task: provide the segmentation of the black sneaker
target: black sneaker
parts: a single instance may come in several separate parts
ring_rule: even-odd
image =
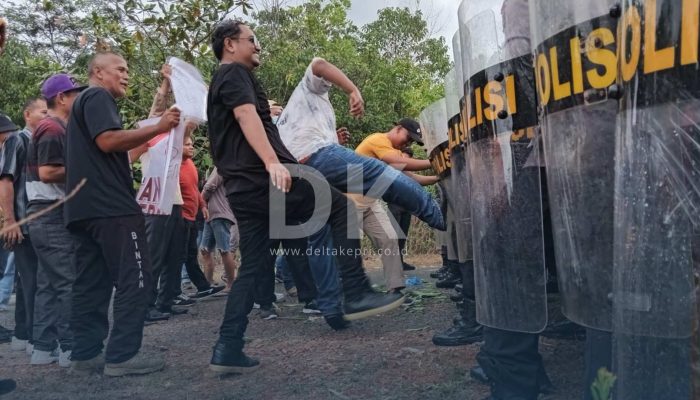
[[[350,326],[350,322],[344,319],[343,315],[339,314],[335,314],[337,315],[323,316],[326,322],[333,330],[338,331],[348,328]]]
[[[318,308],[317,304],[315,300],[311,300],[305,304],[302,310],[302,313],[307,314],[320,314],[321,312]]]
[[[405,301],[405,295],[398,293],[379,293],[372,291],[368,291],[363,293],[358,297],[350,300],[346,300],[344,307],[346,320],[355,320],[387,312],[399,307]]]
[[[169,307],[165,308],[159,308],[158,311],[175,316],[176,315],[180,315],[187,314],[189,310],[188,309],[173,307]]]
[[[145,319],[146,322],[154,322],[167,320],[170,318],[170,314],[161,312],[155,309],[149,309],[147,312]]]
[[[253,371],[259,367],[260,363],[257,359],[251,358],[245,355],[240,349],[238,350],[233,349],[229,346],[219,343],[217,343],[214,347],[211,361],[209,367],[212,371],[223,374],[232,373],[245,373]]]
[[[261,319],[266,320],[270,320],[278,318],[278,315],[276,311],[272,305],[267,305],[263,306],[261,305],[259,313]]]
[[[403,270],[406,271],[416,270],[416,267],[408,263],[404,262],[403,265]]]
[[[199,291],[190,298],[197,300],[207,298],[216,294],[225,289],[225,286],[213,286],[208,289],[200,291]]]
[[[4,379],[0,380],[0,395],[6,394],[11,392],[15,390],[16,386],[16,382],[14,380],[10,379]]]
[[[195,305],[196,301],[183,294],[179,294],[173,301],[173,305],[178,306],[190,306]]]

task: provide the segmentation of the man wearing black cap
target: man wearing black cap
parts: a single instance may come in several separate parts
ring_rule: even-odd
[[[27,225],[38,260],[33,333],[34,347],[30,363],[34,365],[49,364],[58,361],[61,367],[69,367],[73,338],[69,327],[74,269],[73,260],[74,246],[68,230],[64,227],[63,210],[62,204],[39,216]],[[65,130],[72,105],[79,93],[87,87],[79,85],[71,76],[61,73],[49,77],[42,85],[41,92],[47,103],[49,115],[40,121],[29,144],[27,157],[26,188],[28,200],[27,214],[39,213],[65,197],[65,162],[64,158]]]
[[[403,118],[394,124],[393,128],[389,132],[371,134],[361,142],[356,149],[356,153],[368,157],[376,158],[401,170],[422,185],[431,185],[438,181],[437,176],[426,176],[414,174],[410,171],[419,171],[431,169],[430,160],[422,160],[414,159],[405,152],[413,142],[423,145],[421,128],[418,122],[409,118]],[[405,263],[403,258],[406,241],[411,221],[410,214],[401,207],[390,203],[389,210],[396,221],[394,229],[404,235],[399,235],[398,244],[400,264],[403,270],[414,270],[415,266]]]

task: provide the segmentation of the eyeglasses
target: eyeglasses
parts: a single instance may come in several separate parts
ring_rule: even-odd
[[[260,45],[260,43],[255,35],[245,38],[240,38],[242,37],[237,38],[231,37],[230,39],[238,41],[239,40],[243,39],[248,41],[252,44],[257,48],[261,48]]]

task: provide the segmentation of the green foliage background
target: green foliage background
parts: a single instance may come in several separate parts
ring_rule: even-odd
[[[86,82],[86,67],[90,56],[100,49],[113,49],[124,55],[130,66],[130,86],[128,97],[119,102],[125,124],[131,125],[147,116],[153,94],[159,84],[158,71],[168,56],[177,56],[196,65],[208,80],[217,64],[208,45],[211,32],[217,22],[242,11],[263,44],[262,65],[257,72],[270,97],[284,105],[313,57],[322,57],[341,67],[360,89],[366,102],[366,116],[359,120],[349,117],[346,94],[334,88],[330,99],[336,109],[338,124],[349,127],[354,146],[372,132],[388,130],[394,121],[402,117],[417,117],[420,110],[443,95],[442,80],[450,66],[445,39],[429,38],[427,24],[422,14],[405,8],[387,8],[380,10],[377,20],[362,27],[356,26],[347,16],[351,0],[312,0],[300,6],[284,8],[272,7],[253,13],[252,0],[129,0],[125,1],[89,0],[6,0],[0,6],[0,16],[5,16],[10,22],[10,40],[6,52],[0,59],[2,86],[0,93],[0,109],[18,123],[22,123],[21,108],[27,98],[38,95],[41,82],[52,73],[67,71]],[[197,155],[195,161],[203,172],[213,166],[207,146],[205,127],[196,132]]]
[[[5,0],[0,3],[0,15],[9,19],[9,44],[0,59],[0,110],[8,114],[17,124],[22,125],[22,106],[28,98],[39,95],[39,88],[44,79],[55,73],[65,71],[87,83],[87,63],[94,52],[108,49],[121,53],[127,60],[130,70],[130,85],[127,97],[119,101],[123,120],[128,127],[147,117],[154,93],[160,83],[159,69],[169,56],[179,57],[197,66],[208,82],[217,63],[209,47],[210,36],[217,22],[242,13],[262,43],[262,65],[256,72],[271,98],[285,105],[313,57],[323,57],[341,68],[362,91],[367,113],[362,119],[353,119],[348,113],[347,95],[334,88],[330,95],[339,126],[347,126],[352,134],[351,145],[355,146],[370,133],[389,130],[395,121],[403,117],[416,117],[423,108],[443,96],[443,77],[451,67],[444,38],[429,38],[428,24],[423,15],[405,8],[386,8],[379,11],[377,20],[364,26],[356,26],[348,17],[351,0],[312,0],[295,7],[266,7],[254,11],[252,0]],[[435,250],[433,231],[415,219],[408,244],[409,253],[429,253]],[[195,131],[196,162],[203,176],[213,167],[204,126]],[[416,156],[425,158],[424,149],[414,146]]]

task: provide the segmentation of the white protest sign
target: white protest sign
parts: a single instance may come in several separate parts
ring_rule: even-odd
[[[186,124],[183,122],[171,130],[169,134],[149,148],[147,157],[149,161],[142,172],[143,177],[136,199],[145,214],[160,215],[167,215],[171,213],[175,195],[179,182],[179,173],[182,160],[182,151]],[[155,125],[161,118],[157,117],[139,122],[140,127]]]
[[[175,57],[170,57],[168,63],[171,67],[172,71],[170,80],[176,103],[181,111],[181,117],[195,120],[199,123],[203,123],[207,121],[207,96],[208,88],[197,68],[186,62]]]

